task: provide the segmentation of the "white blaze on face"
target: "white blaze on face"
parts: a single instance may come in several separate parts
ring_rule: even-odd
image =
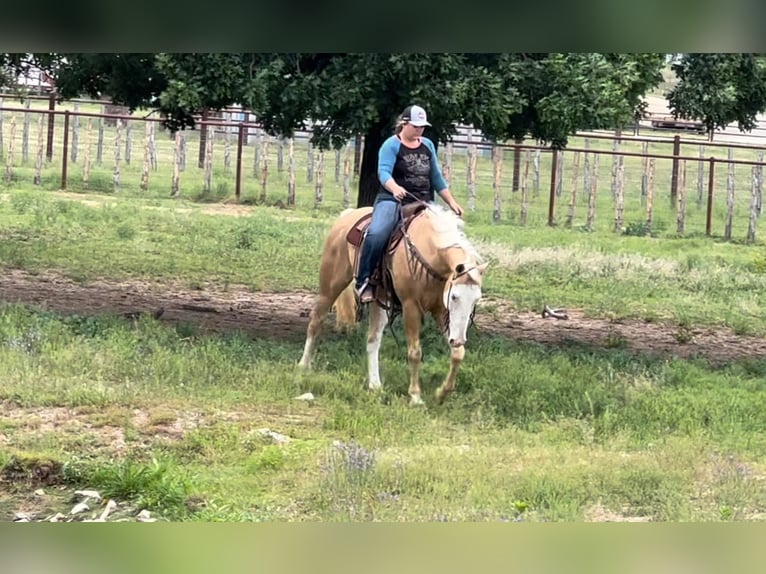
[[[481,295],[481,288],[478,284],[472,283],[466,284],[462,283],[445,286],[444,303],[449,313],[449,324],[447,338],[450,346],[457,347],[462,346],[466,343],[467,330],[473,310]]]

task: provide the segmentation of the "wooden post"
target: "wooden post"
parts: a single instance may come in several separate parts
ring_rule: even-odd
[[[150,165],[151,161],[151,130],[152,122],[146,120],[145,125],[145,132],[144,149],[142,169],[141,177],[139,186],[142,191],[146,191],[148,189]]]
[[[48,112],[47,133],[47,142],[46,155],[48,162],[52,161],[53,155],[53,149],[55,118],[55,105],[56,101],[55,92],[51,91],[49,94],[48,105],[49,114]]]
[[[703,204],[704,196],[704,157],[705,147],[701,145],[699,147],[699,160],[697,163],[697,206],[699,207]]]
[[[679,162],[678,157],[680,154],[680,136],[676,135],[673,140],[673,155],[671,181],[671,193],[670,200],[671,210],[676,207],[678,188],[678,178]]]
[[[590,176],[590,184],[588,200],[588,210],[586,228],[590,231],[592,231],[594,227],[596,200],[598,177],[598,173],[599,155],[594,153],[593,155],[592,170]]]
[[[477,196],[475,183],[477,159],[477,149],[475,144],[470,144],[467,149],[467,172],[468,194],[468,207],[470,211],[475,211],[476,201]]]
[[[67,177],[68,155],[69,135],[70,113],[67,109],[64,114],[63,142],[62,157],[61,190],[65,190],[67,186]]]
[[[91,154],[92,134],[92,118],[88,118],[86,132],[86,143],[82,177],[83,189],[87,189],[89,185],[90,172],[91,162],[90,158]]]
[[[577,183],[579,179],[580,151],[574,153],[572,172],[571,183],[570,201],[569,201],[567,217],[565,221],[565,227],[570,228],[572,227],[576,204],[576,197]]]
[[[96,162],[98,166],[101,166],[103,162],[103,153],[104,131],[104,118],[100,116],[98,123],[98,136],[97,141]]]
[[[6,166],[4,180],[5,184],[10,184],[13,176],[14,147],[16,127],[16,118],[15,114],[11,114],[10,135],[10,140],[8,146],[8,152],[6,160]]]
[[[641,189],[641,200],[644,201],[646,197],[647,193],[648,166],[648,142],[642,142],[642,152],[644,156],[642,159],[642,166]]]
[[[360,172],[360,167],[362,154],[364,143],[363,139],[361,134],[356,134],[354,140],[354,159],[353,172],[355,176],[358,176]]]
[[[205,166],[205,158],[207,147],[206,147],[208,132],[207,127],[208,129],[207,120],[209,115],[209,111],[207,108],[202,110],[201,119],[199,126],[199,134],[198,167],[202,170]]]
[[[204,160],[203,164],[204,168],[204,177],[203,190],[208,193],[212,192],[213,153],[214,133],[214,126],[205,123],[205,137]]]
[[[615,185],[615,214],[614,229],[615,233],[622,233],[623,229],[624,199],[624,156],[620,155],[616,163],[615,177],[614,181]]]
[[[244,124],[240,122],[237,127],[237,140],[236,163],[235,186],[235,193],[236,201],[239,202],[241,197],[242,177],[242,160],[245,132]]]
[[[350,187],[351,165],[351,144],[349,140],[345,145],[344,150],[343,173],[343,186],[342,205],[344,209],[348,208],[350,205]]]
[[[323,177],[324,155],[324,151],[320,148],[317,153],[317,157],[315,177],[315,198],[314,209],[318,209],[321,205],[323,201]]]
[[[758,166],[752,166],[752,176],[751,201],[748,227],[746,240],[749,244],[755,241],[756,233],[756,225],[758,214]]]
[[[512,192],[518,191],[520,182],[521,158],[521,150],[520,146],[524,139],[516,139],[513,148],[513,164],[512,187]]]
[[[444,177],[447,182],[448,186],[450,186],[452,176],[453,158],[453,145],[452,141],[448,141],[445,147],[445,159],[443,173]]]
[[[548,214],[548,225],[553,226],[555,222],[554,215],[556,190],[558,178],[559,156],[561,152],[557,149],[553,149],[551,163],[551,177]],[[528,161],[527,163],[527,170],[528,168]]]
[[[588,193],[590,189],[590,177],[591,173],[590,158],[591,154],[589,152],[590,145],[590,141],[587,137],[584,142],[584,147],[586,151],[584,152],[583,171],[583,190]]]
[[[262,161],[261,168],[261,191],[259,201],[261,204],[265,204],[267,200],[267,187],[268,173],[269,159],[268,155],[269,139],[271,138],[265,133],[262,139],[262,150],[261,157]]]
[[[651,157],[648,161],[647,188],[646,197],[646,225],[647,233],[651,235],[653,224],[653,205],[655,182],[655,159]]]
[[[314,150],[310,138],[307,142],[307,173],[306,175],[308,183],[312,183],[314,179]]]
[[[224,128],[224,172],[228,174],[231,169],[231,127],[228,123],[230,120],[231,114],[226,113],[224,116],[227,125]]]
[[[180,176],[182,137],[181,130],[175,131],[173,154],[173,167],[171,185],[171,197],[177,198],[180,193]]]
[[[187,153],[186,155],[187,145],[187,139],[184,132],[179,130],[180,132],[180,148],[179,153],[180,157],[179,162],[179,170],[184,173],[186,166],[186,161]]]
[[[716,162],[715,158],[711,156],[709,159],[708,180],[708,192],[706,216],[706,235],[710,236],[712,229],[712,217],[713,201],[714,185],[715,163]]]
[[[126,118],[125,123],[125,161],[126,165],[130,165],[132,157],[132,122]]]
[[[618,176],[617,173],[619,169],[619,158],[622,157],[617,154],[620,147],[620,139],[615,138],[612,144],[613,152],[616,152],[612,155],[611,178],[611,191],[613,200],[616,200],[617,194],[617,187],[618,185],[617,180]]]
[[[735,192],[734,187],[735,183],[734,172],[734,165],[732,162],[733,156],[733,152],[732,148],[728,148],[728,155],[727,190],[727,210],[725,218],[725,227],[724,236],[726,240],[730,240],[732,237],[733,218],[735,205],[734,200]]]
[[[524,186],[520,186],[520,195],[521,209],[519,221],[521,225],[526,225],[527,221],[528,213],[528,207],[529,189],[527,185],[522,185]],[[514,155],[514,165],[516,164],[516,160]],[[519,150],[514,149],[514,154]],[[520,158],[519,160],[519,166],[520,164]]]
[[[498,222],[501,218],[501,186],[502,164],[502,148],[495,144],[491,148],[493,167],[493,193],[494,197],[493,220]]]
[[[686,160],[682,160],[680,163],[679,176],[679,181],[677,213],[677,234],[684,234],[685,230],[686,193]]]
[[[157,149],[156,142],[156,126],[155,122],[151,122],[150,139],[150,157],[151,167],[153,171],[157,171],[158,169]]]
[[[334,150],[334,180],[336,184],[340,183],[341,158],[341,149],[339,148]]]
[[[116,130],[114,150],[114,154],[115,162],[113,174],[113,182],[114,190],[118,191],[120,184],[120,165],[122,149],[122,119],[116,119]]]
[[[22,164],[27,164],[29,157],[29,141],[30,119],[30,114],[29,110],[31,101],[29,97],[26,97],[24,103],[25,110],[24,115],[24,120],[22,134]]]
[[[536,198],[539,194],[540,182],[540,168],[541,150],[537,148],[534,152],[533,161],[533,192]]]
[[[3,118],[4,114],[0,111],[0,160],[4,157],[5,150],[4,146],[3,129]],[[0,97],[0,108],[4,107],[3,106],[3,99],[4,98]]]
[[[762,210],[762,200],[763,178],[763,171],[764,151],[760,148],[757,153],[757,160],[760,165],[756,166],[757,180],[757,213],[759,217]]]
[[[77,163],[79,147],[79,103],[75,102],[74,105],[74,112],[72,118],[72,130],[71,151],[70,155],[72,163]]]
[[[296,201],[295,192],[295,165],[294,142],[294,138],[288,138],[288,186],[287,205],[293,207]]]
[[[277,140],[277,174],[280,175],[283,173],[284,165],[284,140],[281,136]]]
[[[44,150],[43,137],[43,114],[38,114],[37,150],[36,156],[35,173],[33,181],[34,185],[41,185],[42,175],[42,170]]]
[[[557,177],[555,187],[555,194],[557,198],[560,198],[562,193],[562,184],[564,169],[564,165],[565,155],[564,150],[559,150],[557,157]],[[526,153],[528,159],[530,154]]]
[[[256,128],[254,148],[253,173],[253,178],[259,178],[260,176],[262,147],[262,141],[264,136],[260,128]]]

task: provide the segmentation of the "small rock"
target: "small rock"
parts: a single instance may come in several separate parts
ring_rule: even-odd
[[[67,517],[61,513],[56,513],[56,514],[49,518],[48,521],[51,522],[59,522],[67,519]]]
[[[45,496],[45,491],[42,489],[38,489],[34,491],[34,495],[37,496],[41,497]]]
[[[289,437],[280,433],[273,431],[267,428],[258,429],[258,431],[262,436],[270,438],[277,444],[285,444],[291,441]]]
[[[22,512],[16,512],[15,514],[14,512],[14,517],[13,522],[29,522],[31,521],[31,517],[26,513]]]
[[[136,520],[139,522],[155,522],[156,520],[157,519],[151,517],[149,511],[147,510],[143,510],[136,516]]]
[[[98,520],[101,521],[105,521],[109,514],[117,507],[117,503],[114,500],[110,499],[107,503],[103,511]]]
[[[294,398],[296,399],[293,400],[298,400],[312,402],[310,401],[316,400],[315,399],[314,395],[310,392],[308,392]]]
[[[77,490],[73,493],[85,499],[92,498],[97,501],[101,501],[102,497],[101,497],[100,493],[94,490]]]
[[[86,511],[90,508],[87,503],[84,502],[80,502],[74,506],[70,512],[71,515],[76,515]]]

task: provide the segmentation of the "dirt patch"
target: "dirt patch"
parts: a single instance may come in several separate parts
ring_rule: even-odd
[[[134,317],[141,313],[148,313],[172,324],[187,324],[204,331],[219,332],[241,331],[254,336],[289,341],[302,342],[315,293],[297,291],[282,293],[253,292],[242,286],[230,286],[225,289],[212,285],[196,291],[174,282],[152,283],[138,280],[118,281],[99,280],[88,283],[77,283],[55,273],[32,274],[21,270],[6,270],[0,280],[0,300],[27,304],[65,314],[97,315],[116,314]],[[508,302],[487,298],[481,302],[475,321],[478,330],[522,341],[532,341],[553,347],[575,343],[600,348],[622,348],[633,352],[682,357],[702,357],[716,365],[737,359],[766,357],[766,338],[739,336],[729,329],[694,328],[681,332],[676,325],[630,320],[616,321],[585,317],[581,311],[569,309],[567,320],[513,311]]]

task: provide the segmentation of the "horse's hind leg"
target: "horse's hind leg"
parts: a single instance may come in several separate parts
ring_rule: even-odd
[[[352,272],[350,264],[346,263],[341,269],[333,268],[331,259],[323,259],[320,272],[320,291],[316,301],[310,313],[304,350],[299,366],[310,369],[313,350],[321,330],[322,323],[335,301],[352,280]]]
[[[373,304],[370,311],[368,336],[367,341],[368,367],[368,388],[371,390],[378,390],[382,386],[379,369],[379,352],[382,340],[383,332],[388,321],[388,312],[377,304]]]

